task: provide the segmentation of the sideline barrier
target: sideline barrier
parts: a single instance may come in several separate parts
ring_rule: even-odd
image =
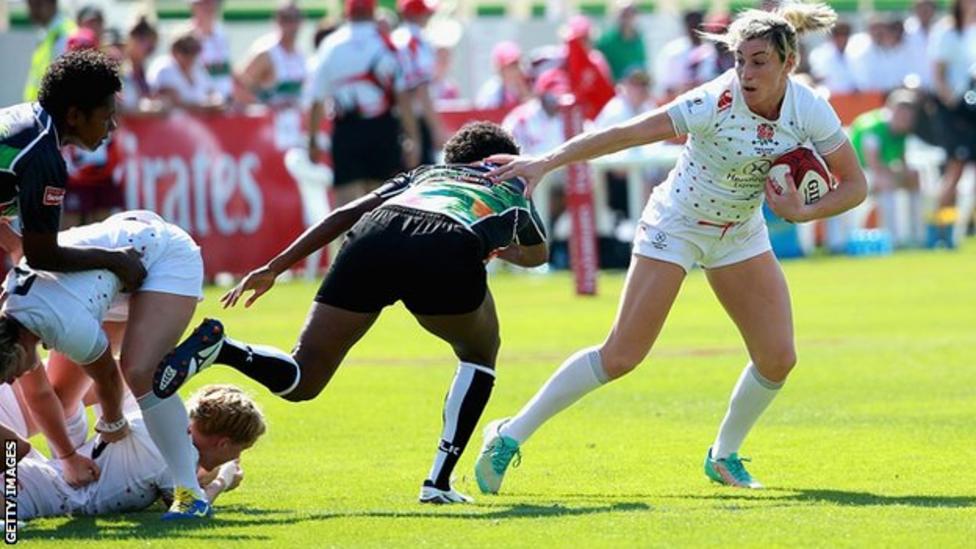
[[[283,248],[303,230],[303,204],[298,186],[284,166],[284,153],[275,146],[273,113],[208,115],[174,112],[165,117],[124,117],[115,138],[120,146],[122,160],[116,171],[124,192],[126,209],[150,209],[188,231],[202,248],[206,276],[211,279],[218,273],[242,274],[263,263]]]
[[[305,197],[284,162],[286,152],[304,140],[298,123],[281,124],[289,118],[271,111],[200,114],[175,111],[165,116],[124,116],[116,136],[122,159],[115,172],[125,195],[125,208],[153,210],[187,230],[202,247],[207,278],[212,278],[218,273],[244,274],[274,255],[305,229],[313,203],[323,202]],[[481,120],[500,122],[507,112],[503,110],[473,110],[460,102],[440,108],[445,133],[451,134],[468,121]],[[846,124],[861,112],[882,105],[883,97],[873,94],[833,97],[831,101]],[[281,134],[285,126],[299,138],[290,144],[282,141]],[[584,282],[580,287],[584,292],[596,290]],[[315,215],[323,215],[319,206]]]
[[[150,209],[188,231],[201,246],[207,279],[212,279],[219,273],[243,274],[262,264],[286,246],[310,224],[327,213],[329,200],[315,193],[327,191],[324,181],[314,189],[302,188],[285,164],[286,153],[301,154],[293,145],[303,142],[304,134],[288,115],[265,110],[206,114],[173,111],[165,116],[124,116],[115,135],[122,159],[114,172],[124,194],[126,209]],[[506,111],[492,110],[470,110],[455,108],[442,111],[445,132],[453,132],[469,120],[501,121]],[[282,121],[288,121],[287,130],[299,139],[282,140]],[[323,259],[313,257],[316,268],[308,271],[310,275],[323,266]],[[323,158],[325,165],[331,165],[330,159]]]

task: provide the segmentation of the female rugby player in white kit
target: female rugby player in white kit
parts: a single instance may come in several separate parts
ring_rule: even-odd
[[[164,519],[203,518],[211,516],[211,508],[196,475],[197,452],[188,435],[187,411],[179,397],[160,399],[151,392],[152,375],[162,358],[176,345],[202,297],[203,263],[199,248],[187,233],[150,211],[125,211],[100,222],[63,231],[57,236],[61,244],[114,250],[135,249],[148,274],[140,287],[131,294],[122,293],[122,281],[106,269],[59,273],[31,269],[25,260],[9,272],[4,285],[5,300],[0,309],[0,380],[11,381],[35,369],[40,362],[36,348],[39,341],[52,351],[52,360],[69,360],[81,366],[95,382],[95,391],[104,411],[95,429],[108,439],[122,436],[127,427],[122,408],[123,390],[118,370],[138,402],[146,428],[175,481],[174,502]],[[118,368],[102,322],[125,323]]]
[[[650,351],[686,275],[696,262],[701,265],[715,294],[737,326],[751,358],[733,390],[728,410],[705,460],[705,472],[713,481],[738,487],[761,488],[743,466],[737,452],[750,429],[778,392],[796,361],[790,299],[786,282],[771,248],[760,207],[764,196],[774,213],[789,221],[807,221],[831,216],[854,207],[866,197],[866,181],[834,109],[808,87],[789,77],[798,63],[797,36],[803,32],[828,30],[836,20],[835,11],[824,5],[787,4],[772,12],[749,10],[741,13],[723,34],[703,36],[728,47],[735,55],[735,68],[661,108],[610,128],[579,135],[542,157],[493,157],[494,162],[510,161],[490,175],[500,180],[520,176],[529,181],[528,193],[550,170],[627,148],[688,135],[684,151],[665,183],[655,189],[644,211],[634,245],[633,255],[614,325],[603,344],[584,349],[570,357],[516,416],[487,425],[482,453],[476,464],[476,476],[482,492],[498,492],[507,466],[522,444],[547,420],[598,387],[633,370]],[[815,203],[807,205],[792,185],[780,186],[767,178],[769,166],[778,156],[808,142],[824,158],[838,186]]]

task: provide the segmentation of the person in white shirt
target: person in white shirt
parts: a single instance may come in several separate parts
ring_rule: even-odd
[[[650,94],[651,81],[647,72],[642,67],[633,67],[623,73],[620,82],[617,86],[617,94],[603,108],[594,122],[595,127],[602,129],[624,122],[634,117],[653,109],[656,105]]]
[[[366,194],[404,168],[414,168],[419,162],[419,134],[411,103],[411,97],[401,61],[393,42],[378,30],[374,15],[377,0],[345,0],[347,22],[325,39],[316,54],[317,65],[311,77],[310,95],[313,102],[309,118],[309,158],[314,162],[318,161],[319,149],[316,134],[328,101],[333,120],[332,135],[332,152],[336,206],[340,206]]]
[[[596,129],[605,129],[624,122],[653,109],[656,105],[650,94],[651,81],[646,71],[640,67],[634,67],[624,72],[617,86],[617,94],[603,108],[593,123]],[[608,200],[609,208],[625,216],[629,210],[627,202],[627,172],[611,170],[607,172]],[[646,188],[661,181],[657,169],[642,170],[643,180]]]
[[[700,29],[705,18],[702,11],[689,11],[684,14],[685,35],[668,42],[657,57],[655,64],[655,78],[658,88],[658,94],[670,98],[710,80],[717,75],[717,51],[713,43],[701,39]]]
[[[563,117],[559,109],[559,99],[570,92],[569,80],[563,70],[554,68],[540,74],[533,85],[534,97],[511,110],[502,121],[502,127],[511,133],[523,154],[537,155],[556,147],[565,140],[565,126]],[[569,226],[567,217],[560,221],[565,209],[564,200],[565,170],[559,170],[550,175],[550,183],[547,196],[536,199],[536,204],[545,224],[553,229],[553,237],[560,240],[568,238]]]
[[[848,23],[840,21],[831,31],[830,38],[812,50],[809,57],[809,62],[811,74],[816,82],[824,87],[832,94],[850,94],[857,91],[857,86],[845,53],[845,49],[851,34],[851,28]]]
[[[475,105],[480,109],[511,109],[525,101],[531,96],[531,88],[527,77],[522,67],[522,50],[514,41],[501,41],[494,46],[491,53],[491,60],[496,73],[481,85],[476,96]]]
[[[202,67],[212,80],[214,88],[222,103],[229,101],[232,97],[234,89],[229,41],[220,23],[221,13],[221,0],[190,0],[191,10],[191,19],[190,24],[201,45],[199,61]]]
[[[306,77],[306,58],[297,48],[296,41],[302,20],[302,14],[294,0],[287,0],[278,6],[275,13],[275,23],[278,29],[273,33],[259,38],[251,49],[248,57],[238,72],[238,79],[251,101],[256,100],[276,108],[298,106],[301,99],[302,87]]]
[[[148,83],[154,95],[168,107],[179,107],[193,109],[201,108],[206,109],[218,108],[223,102],[221,95],[217,92],[210,76],[199,62],[201,47],[199,40],[189,28],[174,34],[169,55],[161,56],[154,60],[149,68]]]
[[[558,69],[550,69],[539,76],[534,85],[535,97],[523,103],[511,111],[503,120],[502,127],[509,131],[525,154],[535,155],[554,148],[564,141],[565,137],[564,123],[559,110],[559,97],[569,91],[569,83],[564,72]]]
[[[17,440],[19,490],[16,498],[18,519],[28,520],[41,517],[75,515],[98,515],[136,511],[147,508],[162,496],[164,501],[172,500],[175,487],[166,467],[166,463],[153,441],[137,406],[127,408],[126,414],[130,427],[128,435],[116,442],[107,442],[99,433],[79,447],[78,452],[91,457],[102,472],[95,482],[80,488],[68,485],[62,477],[59,463],[40,454],[26,439],[31,435],[16,420],[16,412],[23,406],[11,391],[0,391],[0,412],[4,412],[0,425],[0,434],[6,440]],[[238,458],[267,430],[263,415],[254,402],[238,388],[230,385],[208,385],[193,394],[188,401],[190,435],[198,452],[198,479],[212,503],[221,493],[235,489],[244,477]]]
[[[122,411],[123,380],[136,397],[147,427],[177,485],[176,497],[165,519],[202,518],[210,515],[210,506],[196,478],[196,452],[186,434],[187,424],[186,411],[180,398],[158,398],[151,389],[156,366],[171,351],[188,324],[202,295],[203,263],[199,248],[187,233],[149,211],[127,211],[112,216],[102,222],[61,232],[58,241],[78,246],[124,250],[140,259],[148,273],[142,285],[132,293],[124,293],[120,279],[106,269],[59,273],[31,269],[25,260],[9,272],[4,285],[5,300],[0,311],[0,378],[9,381],[20,377],[39,366],[37,347],[40,343],[52,351],[52,360],[65,359],[81,366],[93,380],[103,414],[95,429],[108,435],[124,433],[128,426]],[[105,322],[124,330],[118,364],[112,351]]]
[[[929,43],[934,25],[937,8],[934,0],[915,0],[913,7],[913,15],[904,21],[904,40],[906,57],[905,61],[908,67],[909,74],[913,75],[918,79],[917,86],[924,90],[931,90],[933,85],[933,77],[932,66],[929,56]]]
[[[902,40],[901,22],[880,14],[869,15],[868,31],[851,36],[845,52],[857,90],[864,92],[876,92],[885,93],[902,86],[909,73]]]
[[[432,87],[436,63],[436,55],[434,49],[423,33],[424,29],[437,8],[433,0],[398,0],[397,7],[403,22],[392,34],[393,42],[401,54],[404,66],[406,85],[412,95],[413,111],[417,120],[420,137],[420,164],[435,164],[437,151],[443,146],[445,139],[440,117],[434,106]]]
[[[123,79],[123,83],[119,106],[121,110],[131,112],[142,110],[151,110],[153,93],[148,80],[147,63],[157,46],[159,36],[156,28],[147,15],[141,13],[129,28],[124,49],[125,58],[121,64],[120,72]]]
[[[685,149],[665,183],[655,188],[642,215],[616,320],[605,342],[572,355],[515,417],[490,423],[485,430],[485,443],[474,472],[482,492],[498,492],[510,459],[543,423],[590,392],[636,368],[652,348],[686,275],[696,263],[703,267],[713,291],[739,329],[750,359],[734,389],[717,437],[705,457],[705,474],[713,481],[741,488],[762,487],[746,470],[737,452],[750,430],[779,392],[796,361],[790,296],[785,279],[771,248],[760,206],[764,199],[777,216],[795,222],[824,218],[848,210],[864,200],[868,186],[853,149],[830,103],[790,76],[798,64],[798,34],[829,29],[837,19],[834,11],[824,4],[787,4],[770,12],[748,10],[739,14],[724,34],[705,34],[735,52],[736,68],[680,96],[670,104],[607,129],[584,133],[538,157],[489,157],[490,162],[508,162],[488,175],[498,179],[521,177],[528,181],[528,194],[551,169],[632,147],[688,135]],[[836,188],[809,205],[790,182],[781,187],[768,177],[769,166],[778,157],[810,142],[838,179]]]

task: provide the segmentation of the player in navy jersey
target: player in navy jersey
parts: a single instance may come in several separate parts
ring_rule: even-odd
[[[518,150],[511,136],[494,123],[475,123],[464,127],[444,146],[447,165],[425,166],[397,176],[372,193],[336,211],[309,230],[265,266],[255,270],[222,299],[226,307],[235,305],[244,292],[253,291],[245,307],[270,289],[279,274],[352,227],[320,289],[292,355],[273,348],[249,345],[226,337],[219,322],[209,318],[158,368],[153,389],[165,399],[192,375],[215,362],[230,365],[291,402],[313,399],[323,390],[351,347],[369,330],[383,308],[401,300],[423,328],[451,345],[460,363],[444,404],[442,433],[431,471],[421,487],[421,503],[463,503],[471,500],[452,489],[449,478],[482,413],[494,385],[496,357],[500,343],[498,321],[492,296],[488,289],[485,264],[493,255],[522,266],[537,266],[547,259],[546,237],[541,220],[524,193],[524,182],[517,178],[493,183],[486,177],[489,170],[480,160],[491,154]]]
[[[704,34],[735,52],[736,68],[678,97],[672,103],[613,127],[580,135],[539,158],[503,159],[512,161],[491,174],[499,179],[524,177],[532,188],[544,174],[561,166],[639,145],[688,136],[684,151],[666,181],[654,190],[643,213],[635,241],[632,261],[615,323],[602,345],[585,349],[570,357],[516,417],[489,423],[475,473],[481,491],[498,492],[509,462],[540,425],[596,388],[633,370],[651,350],[688,271],[697,263],[704,268],[710,285],[743,337],[750,359],[733,391],[727,413],[704,462],[705,474],[717,483],[754,489],[760,486],[745,469],[737,452],[749,431],[778,392],[796,361],[790,298],[784,276],[773,254],[760,208],[763,198],[778,216],[790,221],[806,221],[835,215],[859,204],[866,195],[866,182],[853,149],[829,103],[790,75],[799,62],[797,35],[831,28],[837,16],[825,5],[787,4],[772,12],[749,10],[739,15],[724,34]],[[772,162],[783,153],[808,143],[823,157],[838,181],[837,188],[813,204],[806,204],[791,183],[780,189],[767,175]]]
[[[47,271],[66,272],[94,269],[108,269],[117,275],[127,289],[137,289],[146,273],[135,250],[61,246],[57,241],[62,206],[66,192],[67,172],[59,147],[70,144],[93,151],[115,127],[115,95],[122,88],[117,65],[103,54],[90,50],[67,52],[49,67],[42,80],[37,102],[19,104],[0,110],[0,215],[4,218],[19,217],[18,223],[0,222],[1,243],[10,238],[22,239],[23,253],[31,267]]]

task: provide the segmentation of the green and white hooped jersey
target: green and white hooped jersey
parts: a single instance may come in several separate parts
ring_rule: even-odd
[[[202,48],[198,59],[212,80],[214,89],[226,99],[233,94],[233,84],[230,45],[222,26],[218,24],[213,29],[211,34],[199,36]]]
[[[267,51],[273,68],[274,82],[270,87],[262,91],[260,95],[262,101],[274,106],[283,105],[298,105],[301,99],[303,86],[306,75],[306,61],[303,55],[297,51],[289,52],[278,42],[278,36],[272,36],[274,43],[269,46],[265,45],[262,49]]]
[[[388,199],[381,207],[391,205],[441,214],[457,222],[479,237],[487,254],[512,244],[535,245],[545,242],[546,234],[542,220],[532,203],[524,196],[525,182],[518,178],[496,183],[485,177],[491,166],[479,165],[431,165],[421,167],[393,178],[375,192],[380,196]]]

